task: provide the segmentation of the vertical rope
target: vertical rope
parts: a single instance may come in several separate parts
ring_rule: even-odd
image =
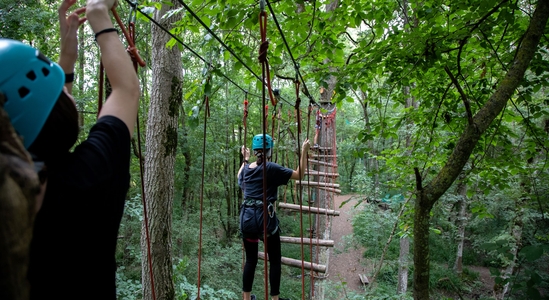
[[[149,223],[147,209],[147,205],[143,177],[144,179],[144,163],[141,148],[142,148],[140,128],[139,113],[136,117],[137,127],[138,147],[141,182],[142,204],[143,204],[145,229],[149,274],[151,281],[151,293],[153,300],[156,300],[156,296],[154,280],[154,276],[151,251],[149,227]],[[123,31],[128,44],[134,45],[135,41],[135,23],[131,22],[128,23],[129,33],[126,30],[117,13],[115,8],[113,6],[112,11],[117,21],[119,26]],[[136,73],[138,72],[138,64],[145,67],[145,62],[141,59],[135,49],[135,53],[130,51],[129,53]],[[103,67],[101,71],[103,72]]]
[[[298,184],[299,188],[298,199],[300,207],[300,219],[301,241],[300,245],[301,255],[301,267],[302,295],[302,299],[304,300],[305,294],[305,284],[304,253],[303,225],[303,184]],[[296,140],[298,147],[298,166],[300,173],[305,171],[307,164],[305,166],[301,166],[301,155],[306,155],[301,153],[300,137],[301,133],[301,112],[299,108],[300,106],[301,100],[299,96],[299,87],[300,83],[296,77],[295,83],[296,101],[295,105],[297,124],[297,140]],[[302,179],[300,177],[300,182]]]
[[[200,206],[199,229],[199,236],[198,259],[198,273],[197,286],[198,290],[197,295],[197,299],[200,300],[201,282],[201,264],[202,244],[203,222],[203,202],[205,175],[205,155],[206,151],[207,125],[207,120],[210,116],[209,97],[206,95],[204,95],[205,101],[204,124],[203,136],[202,163],[201,188],[200,195]],[[208,77],[207,82],[210,82],[210,77]]]
[[[267,107],[266,102],[265,79],[270,77],[267,62],[267,56],[268,42],[266,39],[266,31],[267,15],[265,11],[265,2],[260,0],[261,10],[259,17],[261,40],[259,59],[262,66],[262,106],[263,104],[262,114],[263,152],[264,156],[263,169],[263,220],[264,242],[264,273],[265,299],[268,299],[268,247],[266,219],[267,217],[267,204],[266,195],[267,187],[266,166],[267,162],[265,154],[266,154],[266,128],[267,130],[266,119],[267,116],[266,111]],[[270,84],[270,80],[268,80],[266,84]],[[274,97],[270,98],[273,102]]]
[[[248,107],[249,103],[247,97],[248,93],[246,91],[245,96],[244,104],[243,117],[243,123],[244,129],[243,146],[246,147],[247,141],[247,127]],[[242,270],[244,270],[245,264],[245,249],[243,241],[242,242]],[[242,187],[243,192],[243,196],[244,198],[245,183],[243,180],[243,189]],[[243,171],[244,173],[244,168]]]
[[[307,131],[306,136],[309,137],[310,133],[310,128],[311,114],[313,106],[309,103],[307,118]],[[310,283],[311,294],[311,298],[314,299],[314,271],[311,265],[310,272],[310,276],[311,280]],[[309,207],[311,207],[312,201],[311,193],[312,188],[309,183],[310,183],[310,176],[307,176],[307,183],[308,201]],[[314,256],[313,249],[313,237],[311,233],[309,246],[311,261],[312,264]],[[309,208],[308,214],[310,230],[312,230],[313,220],[313,214]],[[317,242],[318,240],[318,231],[317,233]],[[318,248],[318,241],[317,246]],[[308,167],[307,170],[308,172]]]
[[[100,57],[99,71],[99,75],[98,92],[98,106],[96,119],[98,117],[100,112],[102,108],[104,91],[103,92],[104,78],[104,70],[102,60]]]

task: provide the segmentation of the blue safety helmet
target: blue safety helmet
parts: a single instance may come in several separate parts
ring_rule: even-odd
[[[28,149],[40,132],[63,89],[65,78],[64,72],[58,64],[52,62],[35,48],[14,40],[0,38],[0,66],[2,70],[0,74],[0,93],[4,93],[5,99],[4,108],[8,115],[14,128],[23,138],[23,145]]]
[[[263,149],[263,134],[258,134],[254,136],[252,143],[252,150],[256,150]],[[266,139],[265,147],[267,150],[272,148],[274,147],[274,143],[272,138],[270,135],[266,134],[265,135],[265,141]]]

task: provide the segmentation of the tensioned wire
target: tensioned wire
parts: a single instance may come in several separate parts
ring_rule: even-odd
[[[155,20],[146,13],[141,10],[137,5],[129,0],[125,0],[128,4],[138,11],[149,20],[158,27],[173,38],[185,48],[202,61],[210,67],[215,68],[211,63],[206,60],[189,46],[185,44],[182,40],[172,33],[162,25]],[[224,43],[206,26],[204,26],[225,48],[239,60],[252,74],[261,81],[261,80],[239,57],[235,55],[233,50],[232,50]],[[242,91],[248,94],[257,98],[261,98],[261,95],[257,95],[249,92],[245,89],[240,86],[222,72],[216,69],[218,74],[219,74],[230,82],[236,87]],[[293,105],[289,101],[280,95],[278,98],[285,102],[289,105]],[[201,24],[204,23],[189,9],[190,12],[198,19]],[[307,91],[305,84],[304,85]],[[313,103],[315,103],[313,99]]]

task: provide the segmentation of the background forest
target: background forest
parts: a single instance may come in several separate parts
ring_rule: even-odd
[[[363,246],[373,282],[361,292],[342,293],[349,299],[549,299],[549,75],[548,30],[549,1],[505,0],[309,0],[260,2],[251,0],[135,1],[120,1],[117,11],[126,26],[130,20],[135,23],[135,44],[147,66],[136,68],[142,84],[142,99],[131,169],[132,183],[119,235],[117,284],[119,299],[195,299],[199,291],[201,299],[241,299],[242,248],[238,232],[238,207],[242,197],[235,176],[242,162],[240,146],[250,144],[252,135],[263,132],[263,118],[276,140],[274,158],[284,166],[296,167],[300,142],[314,135],[314,114],[321,103],[335,105],[339,181],[343,193],[351,194],[361,202],[367,202],[353,220],[353,234],[348,237],[348,247]],[[58,0],[0,0],[0,36],[25,41],[55,60],[59,45],[57,15]],[[80,45],[74,92],[81,118],[81,139],[87,134],[97,115],[100,56],[87,24],[79,31]],[[303,282],[300,269],[283,266],[284,297],[307,300],[311,294],[309,275]],[[258,57],[262,41],[268,41],[267,55],[271,84],[279,93],[277,105],[271,103],[261,84],[265,75]],[[297,215],[281,211],[281,222],[286,236],[307,236],[308,219],[301,226]],[[346,285],[329,279],[314,283],[325,285],[325,299],[337,299]],[[286,201],[296,203],[303,196],[291,185],[279,193]],[[302,259],[299,245],[283,245],[283,256]],[[263,268],[259,262],[253,293],[263,295]],[[477,270],[488,267],[495,284],[486,287]],[[260,35],[260,10],[265,9],[265,36]],[[82,257],[82,272],[91,272]]]

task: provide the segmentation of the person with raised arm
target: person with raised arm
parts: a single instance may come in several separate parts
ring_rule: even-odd
[[[270,293],[272,300],[290,300],[286,298],[280,298],[281,264],[281,252],[280,229],[274,206],[277,199],[277,191],[279,186],[287,184],[290,179],[301,180],[307,167],[307,157],[310,146],[309,140],[305,139],[302,145],[299,165],[295,170],[281,166],[271,160],[274,141],[270,135],[256,134],[252,142],[252,150],[257,158],[256,162],[249,163],[250,150],[242,145],[242,154],[244,158],[244,162],[238,172],[238,182],[244,194],[244,200],[241,206],[239,227],[243,242],[246,258],[243,274],[243,300],[256,300],[256,296],[251,294],[256,266],[258,261],[258,246],[260,240],[264,240],[264,236],[267,235],[267,253],[270,266],[269,271]],[[267,186],[265,191],[263,185],[263,177],[265,171]],[[267,205],[267,212],[268,216],[264,217],[264,205]],[[264,221],[266,226],[267,234],[264,233]],[[264,197],[268,203],[264,204]]]
[[[28,274],[31,299],[116,299],[116,266],[115,255],[118,233],[130,180],[130,143],[136,120],[140,93],[139,82],[131,60],[118,36],[110,15],[110,10],[115,4],[115,0],[88,0],[85,8],[78,8],[68,14],[69,9],[77,0],[63,0],[59,10],[61,44],[58,64],[52,62],[35,48],[18,41],[0,38],[0,63],[2,70],[0,77],[0,91],[6,99],[5,109],[14,128],[22,139],[25,147],[31,154],[36,165],[45,165],[40,174],[46,174],[42,187],[45,191],[42,201],[38,204],[30,250],[30,264]],[[79,132],[78,115],[74,100],[71,95],[74,67],[78,51],[77,30],[86,20],[94,32],[106,73],[112,86],[112,91],[99,113],[96,121],[85,140],[75,147]]]

